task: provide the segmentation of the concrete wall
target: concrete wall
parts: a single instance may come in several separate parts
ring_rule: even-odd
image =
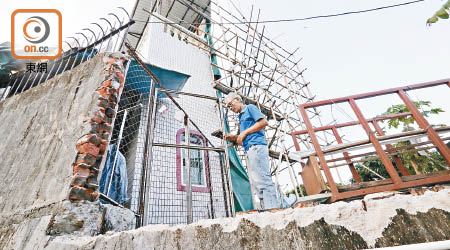
[[[46,229],[53,213],[59,210],[63,200],[67,200],[72,177],[72,165],[77,154],[75,146],[78,138],[85,134],[90,129],[89,118],[96,104],[98,94],[94,91],[99,85],[100,72],[105,67],[101,57],[97,57],[81,65],[21,94],[12,97],[0,102],[0,153],[1,157],[0,166],[0,232],[1,246],[6,242],[14,243],[19,250],[25,243],[21,240],[28,239],[34,230]]]
[[[78,138],[87,133],[91,128],[89,121],[96,106],[98,94],[94,91],[101,84],[103,76],[99,73],[105,68],[101,57],[97,57],[83,64],[23,93],[7,99],[0,103],[0,159],[0,205],[0,215],[5,216],[9,213],[45,206],[67,198],[69,188],[72,178],[72,165],[76,156],[76,150],[75,146]]]
[[[0,236],[0,249],[30,249],[43,248],[51,237],[64,234],[79,235],[95,235],[104,231],[117,229],[128,230],[135,216],[131,211],[93,202],[83,201],[87,196],[80,191],[76,194],[68,193],[73,185],[80,190],[84,188],[82,181],[88,176],[96,179],[83,164],[77,163],[77,153],[84,154],[95,152],[94,159],[100,159],[104,152],[95,147],[106,146],[107,140],[93,147],[84,142],[85,135],[96,136],[100,131],[109,135],[101,125],[107,125],[110,118],[100,117],[102,111],[101,104],[113,109],[117,102],[117,95],[114,102],[104,96],[116,95],[123,83],[123,67],[120,52],[107,55],[100,55],[40,85],[0,102],[0,159]],[[68,201],[69,196],[72,199],[81,199],[81,201]],[[121,83],[111,81],[117,77]],[[100,97],[104,98],[103,102],[99,102]]]
[[[339,202],[332,204],[282,210],[274,213],[268,212],[239,215],[235,218],[230,218],[211,220],[203,220],[193,224],[170,227],[166,225],[153,225],[134,230],[107,235],[94,237],[71,238],[57,237],[49,242],[46,249],[228,249],[359,249],[400,245],[446,240],[450,239],[450,189],[446,188],[437,192],[427,191],[422,195],[407,195],[391,193],[368,195],[363,200],[357,200],[350,202]]]

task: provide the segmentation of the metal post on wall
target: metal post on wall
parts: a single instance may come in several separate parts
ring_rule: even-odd
[[[140,191],[139,210],[138,212],[140,216],[138,220],[137,227],[144,226],[148,224],[148,217],[147,182],[150,176],[151,168],[152,152],[154,131],[153,130],[154,126],[154,122],[156,115],[156,108],[158,89],[155,88],[155,86],[153,79],[150,83],[150,91],[148,99],[147,112],[147,121],[145,142],[144,146],[144,150],[143,165],[141,175],[141,186]]]
[[[315,134],[314,129],[306,111],[305,104],[303,104],[299,106],[300,111],[306,127],[309,135],[313,144],[317,157],[318,155],[320,165],[323,170],[325,174],[325,176],[332,192],[333,196],[337,196],[339,192],[336,184],[332,176],[329,166],[327,165],[325,157],[318,140]]]
[[[395,184],[401,183],[402,180],[395,169],[387,153],[383,150],[379,141],[376,137],[374,133],[371,129],[366,118],[363,115],[361,111],[353,98],[348,98],[348,102],[353,110],[359,121],[361,125],[365,131],[371,142],[390,177]]]
[[[221,153],[219,153],[219,161],[221,174],[222,188],[224,200],[224,205],[226,217],[229,217],[229,214],[230,212],[228,208],[229,207],[228,203],[227,192],[227,188],[225,182],[225,175],[226,175],[224,171],[224,158],[223,158]]]
[[[407,176],[410,175],[408,171],[401,161],[396,155],[393,155],[391,156],[395,163],[397,168],[403,176]],[[382,129],[378,124],[376,120],[372,120],[371,122],[377,133],[381,136],[385,136],[385,135]],[[395,148],[390,144],[386,144],[386,148],[389,150]]]
[[[8,86],[3,93],[0,99],[0,101],[1,101],[5,100],[7,96],[8,96],[11,89],[11,86]]]
[[[234,197],[231,178],[229,158],[228,149],[228,144],[223,136],[222,144],[223,143],[225,159],[225,167],[227,178],[227,184],[229,191],[229,195],[230,209],[232,217],[235,217],[235,212]],[[219,98],[218,103],[219,112],[219,116],[221,123],[221,128],[224,133],[225,131],[225,120],[223,114],[222,98]]]
[[[111,174],[108,185],[108,190],[107,188],[106,196],[110,197],[109,196],[110,191],[115,170],[116,165],[118,156],[119,154],[119,150],[122,138],[126,120],[128,114],[128,110],[126,109],[125,109],[119,133],[116,148],[116,150],[113,163]]]
[[[193,222],[192,200],[192,189],[190,172],[191,168],[190,161],[190,148],[189,148],[185,149],[186,154],[185,155],[186,177],[186,205],[187,219],[187,223],[189,224]],[[189,147],[190,145],[190,136],[189,119],[187,115],[186,114],[184,118],[185,132],[185,144]]]
[[[226,217],[229,217],[229,213],[233,214],[232,213],[231,196],[229,196],[231,193],[229,187],[230,187],[230,183],[228,181],[226,187],[225,184],[225,176],[227,177],[227,181],[229,180],[228,175],[228,171],[227,171],[229,163],[227,153],[228,155],[227,144],[223,137],[222,140],[222,146],[224,149],[224,158],[219,152],[219,161],[221,173],[222,186],[224,198],[224,205],[225,209]],[[221,100],[222,99],[218,98],[218,108],[219,120],[221,125],[221,129],[224,133],[224,121],[222,117],[222,105]],[[227,195],[230,199],[230,204],[228,207],[228,202]],[[228,195],[227,192],[227,188],[228,190]],[[230,207],[230,210],[227,208]]]

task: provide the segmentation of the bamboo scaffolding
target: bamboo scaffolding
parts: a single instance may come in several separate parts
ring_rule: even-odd
[[[298,105],[314,101],[314,97],[309,88],[310,83],[305,81],[303,74],[306,69],[301,67],[302,58],[295,55],[300,51],[300,47],[290,52],[268,38],[265,26],[259,25],[260,9],[255,11],[253,6],[250,12],[250,19],[246,19],[238,9],[231,3],[242,18],[238,18],[227,9],[214,2],[205,7],[194,1],[180,0],[174,0],[178,3],[186,7],[198,17],[194,20],[202,20],[201,23],[191,23],[183,22],[184,16],[180,19],[173,18],[169,11],[175,8],[173,2],[167,13],[163,13],[163,16],[148,11],[147,12],[165,24],[165,30],[184,36],[183,41],[215,57],[217,61],[211,63],[211,67],[219,70],[221,77],[213,82],[213,87],[224,93],[237,92],[245,102],[256,105],[270,119],[265,131],[265,136],[270,146],[271,158],[277,158],[279,163],[288,164],[289,179],[294,187],[300,184],[296,175],[300,164],[289,156],[289,151],[294,148],[293,142],[286,142],[283,137],[291,132],[305,128]],[[238,131],[237,116],[231,112],[225,112],[225,118],[229,124],[231,131]],[[300,135],[298,141],[310,150],[312,146],[308,135]],[[209,22],[214,32],[207,33],[201,28]],[[237,148],[238,154],[245,164],[245,159],[243,149]],[[320,113],[315,109],[310,109],[316,119],[320,120]],[[210,36],[212,42],[203,38],[199,34]],[[330,144],[325,134],[323,144]],[[278,175],[283,169],[274,166]],[[164,16],[176,20],[171,22]],[[296,193],[297,200],[300,194]],[[281,183],[277,183],[278,189]]]

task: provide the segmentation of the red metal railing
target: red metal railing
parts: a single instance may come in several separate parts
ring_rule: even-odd
[[[438,183],[450,181],[450,174],[430,177],[418,180],[408,181],[403,181],[395,169],[387,153],[382,147],[380,142],[368,124],[372,123],[376,132],[381,136],[385,135],[377,123],[378,120],[384,120],[411,115],[421,129],[425,131],[433,144],[439,151],[444,158],[447,164],[450,165],[450,150],[410,99],[405,92],[411,90],[426,88],[442,85],[446,85],[450,87],[450,79],[445,79],[436,81],[406,86],[361,94],[321,101],[303,104],[299,106],[300,111],[307,130],[295,131],[291,133],[296,150],[300,152],[300,147],[296,135],[309,133],[316,155],[319,159],[319,163],[324,173],[330,187],[332,194],[331,201],[383,191],[393,190],[427,184]],[[350,126],[361,125],[368,136],[369,140],[386,169],[392,181],[392,184],[343,192],[339,192],[330,171],[327,160],[316,136],[315,132],[327,130],[332,130],[337,142],[342,145],[341,136],[337,133],[337,128]],[[313,127],[305,109],[309,108],[340,103],[348,102],[359,120],[340,124],[313,128]],[[389,94],[398,94],[410,112],[405,113],[366,119],[355,101],[356,100],[374,97]],[[348,153],[344,152],[344,158],[348,164],[354,178],[357,182],[361,181],[355,169]],[[408,171],[397,157],[393,155],[393,159],[398,169],[403,176],[409,175]],[[387,151],[392,150],[392,145],[386,145]]]

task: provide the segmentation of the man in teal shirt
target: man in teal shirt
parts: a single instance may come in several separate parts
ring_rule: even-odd
[[[243,104],[240,96],[235,93],[230,93],[225,99],[226,106],[236,113],[238,113],[240,134],[236,135],[230,134],[225,134],[225,139],[243,146],[246,153],[250,180],[255,189],[257,195],[261,202],[263,209],[279,208],[280,206],[277,198],[275,185],[270,174],[269,157],[269,152],[266,141],[264,137],[264,128],[268,123],[265,116],[261,112],[255,105],[245,105]]]

